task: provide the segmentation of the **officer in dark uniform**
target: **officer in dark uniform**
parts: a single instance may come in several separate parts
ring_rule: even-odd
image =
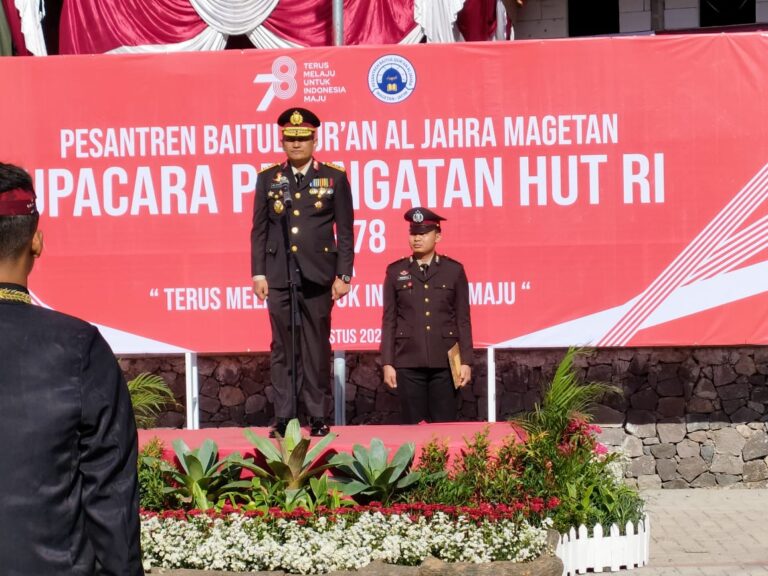
[[[330,432],[324,417],[329,403],[331,348],[330,344],[331,310],[334,302],[347,294],[350,288],[354,254],[352,197],[348,180],[343,168],[313,159],[320,121],[314,113],[302,108],[290,108],[279,116],[278,123],[282,128],[282,145],[288,160],[260,172],[257,180],[251,238],[252,271],[255,294],[262,300],[267,298],[272,330],[271,372],[276,420],[272,433],[283,435],[288,421],[295,416],[290,372],[292,351],[288,254],[292,256],[299,273],[293,278],[297,285],[300,322],[296,382],[310,417],[311,435],[322,436]]]
[[[412,255],[392,263],[387,267],[383,290],[383,312],[381,354],[385,382],[389,387],[398,389],[404,423],[413,424],[423,421],[444,422],[456,420],[455,388],[448,360],[448,350],[458,342],[461,361],[459,388],[470,381],[473,355],[468,283],[463,266],[457,261],[436,253],[436,245],[441,239],[441,222],[444,218],[425,208],[415,208],[405,212],[405,219],[410,223],[409,240]]]
[[[13,165],[0,163],[0,437],[3,443],[0,452],[0,571],[4,576],[57,575],[80,576],[110,575],[143,576],[140,547],[137,469],[137,436],[129,392],[114,355],[96,328],[81,320],[32,304],[26,281],[35,260],[42,252],[42,234],[37,228],[39,218],[31,178],[25,171]],[[74,278],[70,290],[77,290],[77,282]]]

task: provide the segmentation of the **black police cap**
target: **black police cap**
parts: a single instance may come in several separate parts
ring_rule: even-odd
[[[304,137],[311,136],[320,125],[320,120],[314,113],[307,109],[294,107],[287,109],[278,117],[277,122],[282,128],[283,135],[291,137]]]
[[[440,222],[447,219],[426,208],[419,207],[408,210],[404,215],[404,219],[410,223],[409,229],[411,234],[422,234],[434,230],[441,230]]]

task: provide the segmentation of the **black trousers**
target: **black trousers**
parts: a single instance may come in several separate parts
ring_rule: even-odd
[[[304,280],[297,298],[300,312],[299,341],[297,363],[297,396],[303,399],[308,415],[314,419],[325,418],[330,407],[331,393],[330,359],[331,355],[330,339],[332,300],[331,287],[318,285]],[[272,331],[271,356],[271,379],[274,391],[274,408],[276,418],[293,418],[299,416],[294,413],[291,385],[291,367],[292,341],[290,327],[290,290],[286,288],[277,289],[270,287],[267,301]]]
[[[422,421],[431,422],[451,422],[457,420],[456,394],[450,369],[414,368],[396,368],[397,389],[400,399],[402,420],[404,424],[415,424]]]

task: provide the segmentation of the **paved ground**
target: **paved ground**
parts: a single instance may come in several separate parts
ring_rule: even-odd
[[[650,566],[626,573],[643,576],[768,576],[768,490],[724,489],[659,490],[644,492],[651,518],[651,543]]]

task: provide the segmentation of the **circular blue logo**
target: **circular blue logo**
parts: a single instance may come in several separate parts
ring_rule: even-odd
[[[415,88],[416,80],[415,69],[408,60],[398,55],[385,55],[376,60],[368,71],[368,82],[370,91],[379,100],[386,103],[398,103],[408,98]]]

